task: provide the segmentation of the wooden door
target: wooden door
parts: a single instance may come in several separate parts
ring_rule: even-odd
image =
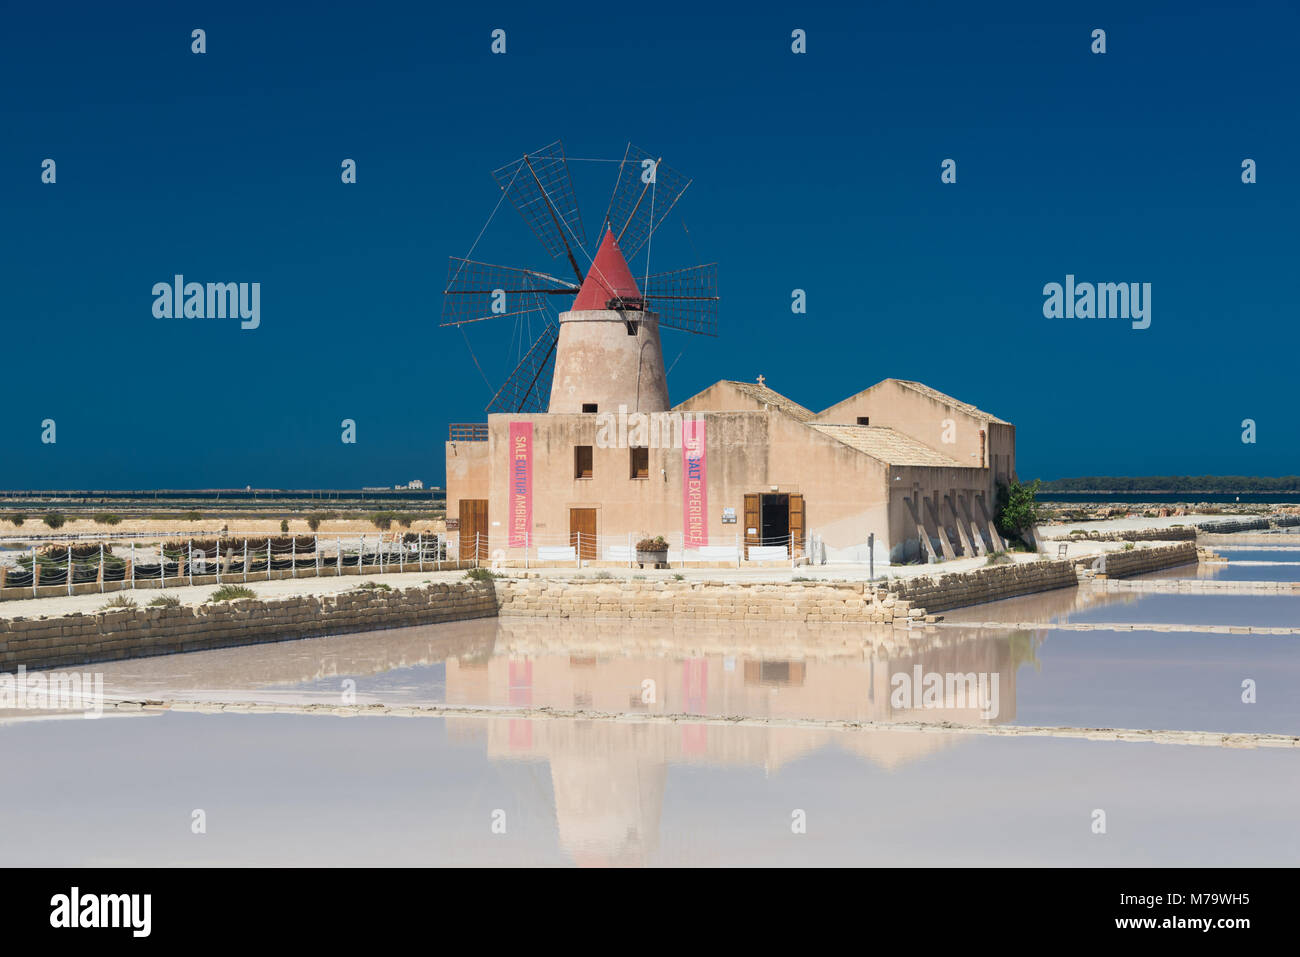
[[[489,554],[488,543],[489,528],[488,523],[488,500],[476,499],[462,499],[457,501],[460,526],[460,557],[463,561],[476,559],[481,562],[486,560]],[[476,542],[478,550],[477,557],[475,553]]]
[[[761,519],[761,497],[759,493],[747,493],[744,497],[744,558],[748,561],[750,544],[760,545],[762,532]]]
[[[805,540],[805,517],[804,501],[801,494],[790,494],[789,499],[789,520],[790,552],[792,556],[797,557],[803,555]]]
[[[570,508],[570,544],[577,549],[578,557],[582,560],[594,560],[597,554],[596,539],[596,508]]]

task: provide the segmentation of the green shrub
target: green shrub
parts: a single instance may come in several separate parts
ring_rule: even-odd
[[[103,525],[114,526],[120,524],[122,520],[120,516],[110,513],[96,513],[93,517],[94,523]]]
[[[134,608],[138,607],[136,601],[128,595],[117,595],[101,606],[101,610],[113,608]]]
[[[485,567],[476,567],[467,570],[465,577],[468,579],[478,581],[486,581],[506,577],[494,572],[490,569]]]
[[[148,602],[148,607],[166,607],[170,608],[179,607],[181,603],[179,599],[172,595],[160,595]]]
[[[397,517],[395,512],[389,511],[378,511],[369,516],[370,521],[377,529],[384,530],[390,529],[393,522]]]
[[[673,579],[678,581],[685,580],[685,574],[677,573],[672,576]]]
[[[9,516],[9,521],[16,527],[20,527],[25,523],[27,516],[23,513],[14,513]]]
[[[51,512],[44,515],[43,520],[44,524],[53,529],[57,529],[63,526],[67,520],[64,516],[56,512]]]
[[[1036,503],[1036,495],[1041,483],[1039,479],[1027,485],[1016,482],[1006,485],[998,484],[994,523],[1000,532],[1008,539],[1023,539],[1041,520],[1040,506]]]
[[[239,585],[225,585],[211,593],[207,600],[210,602],[216,602],[225,601],[242,598],[251,598],[256,597],[256,593],[252,589]]]
[[[1010,555],[1005,551],[996,551],[991,553],[987,556],[986,565],[995,565],[1009,563],[1013,561]]]
[[[657,536],[652,538],[648,537],[639,541],[636,546],[637,551],[652,552],[666,551],[669,545],[663,536]]]
[[[287,534],[289,531],[289,524],[287,520],[282,519],[280,523],[280,530],[282,534]]]
[[[182,517],[185,521],[196,522],[202,519],[202,515],[199,511],[193,510],[185,512]]]
[[[1126,542],[1123,546],[1123,550],[1127,551],[1128,550],[1132,550],[1135,548],[1135,544],[1132,542]]]
[[[357,589],[371,591],[377,591],[390,592],[393,590],[389,584],[372,581],[364,581],[356,586]]]

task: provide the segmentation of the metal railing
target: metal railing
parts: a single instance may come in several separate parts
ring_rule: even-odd
[[[451,423],[449,427],[449,441],[488,441],[488,427],[486,423]]]

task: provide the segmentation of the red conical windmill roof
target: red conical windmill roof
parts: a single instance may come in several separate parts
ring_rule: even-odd
[[[605,310],[609,300],[614,298],[631,299],[641,299],[641,294],[636,283],[611,231],[607,229],[593,263],[572,306],[572,310]]]

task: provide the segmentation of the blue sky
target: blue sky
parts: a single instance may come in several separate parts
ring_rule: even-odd
[[[479,421],[490,394],[458,331],[437,326],[448,255],[465,255],[498,200],[489,170],[559,137],[572,157],[617,160],[631,140],[695,180],[652,248],[654,270],[717,260],[723,298],[717,339],[664,333],[674,402],[722,378],[756,378],[817,410],[887,376],[917,379],[1016,423],[1022,478],[1098,474],[1282,474],[1300,471],[1295,410],[1297,145],[1297,9],[1277,1],[1212,8],[1188,3],[799,5],[597,4],[335,4],[275,11],[261,3],[162,3],[5,6],[0,37],[0,248],[6,413],[0,420],[1,487],[353,487],[419,479],[441,485],[447,423]],[[193,280],[261,282],[261,325],[153,317],[151,287],[178,272]],[[1152,283],[1152,325],[1142,331],[1120,320],[1043,318],[1043,286],[1071,273],[1081,281]],[[541,268],[553,265],[507,206],[486,229],[474,258]],[[572,164],[591,237],[614,181],[611,162]],[[509,321],[472,342],[490,378],[511,368],[518,334]],[[792,289],[807,290],[808,314],[790,313]],[[507,54],[490,54],[492,29],[507,30]],[[340,183],[342,159],[358,161],[358,183]],[[190,53],[193,28],[207,30],[207,54]],[[1257,160],[1258,183],[1241,183],[1241,160]],[[790,52],[792,29],[807,30],[807,54]],[[957,160],[957,184],[939,182],[944,158]],[[1106,29],[1107,53],[1090,53],[1092,29]],[[357,421],[357,444],[340,442],[342,419]],[[41,184],[41,161],[56,159],[57,183]],[[57,443],[41,443],[41,420],[57,421]],[[1258,442],[1241,443],[1244,418],[1257,421]]]

